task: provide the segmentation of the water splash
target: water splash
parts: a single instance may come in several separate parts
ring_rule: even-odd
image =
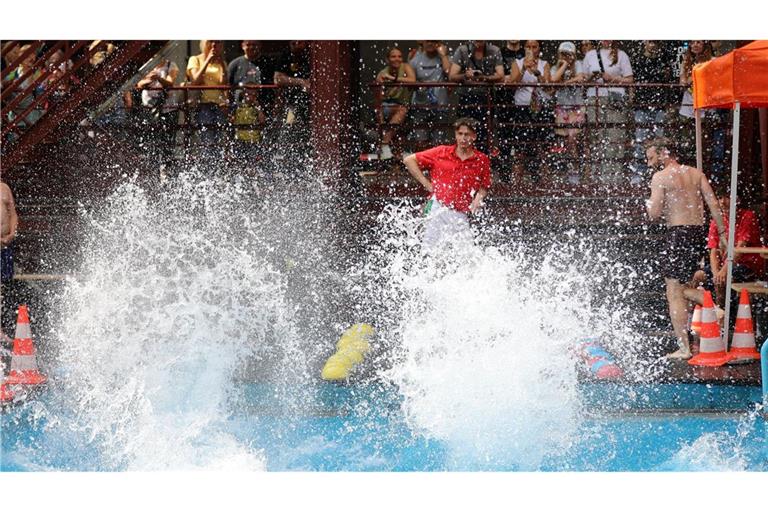
[[[310,368],[318,353],[297,326],[301,305],[293,300],[286,253],[281,245],[290,240],[280,223],[284,208],[258,198],[243,180],[211,180],[184,173],[172,185],[153,195],[130,182],[121,185],[102,207],[83,213],[89,226],[79,278],[69,283],[61,299],[62,324],[57,334],[60,343],[59,364],[65,374],[57,382],[62,411],[69,411],[68,426],[98,448],[100,459],[91,465],[105,469],[263,469],[266,463],[260,450],[229,435],[225,424],[236,396],[232,392],[236,379],[272,380],[282,407],[299,415],[312,392]],[[292,246],[294,275],[302,254],[300,247]],[[293,227],[301,222],[294,214]]]
[[[418,251],[419,222],[404,204],[387,209],[379,219],[383,241],[373,266],[388,284],[380,299],[393,306],[388,321],[392,326],[383,342],[392,347],[391,368],[381,374],[398,385],[405,398],[404,409],[412,429],[450,444],[454,466],[464,469],[539,469],[546,457],[568,451],[580,424],[580,406],[573,352],[578,338],[614,332],[608,308],[593,307],[595,295],[594,276],[584,271],[584,262],[598,259],[593,253],[578,255],[582,247],[567,240],[539,254],[528,254],[523,245],[513,239],[502,247],[469,245],[427,260]],[[598,325],[592,320],[601,317],[607,320]]]

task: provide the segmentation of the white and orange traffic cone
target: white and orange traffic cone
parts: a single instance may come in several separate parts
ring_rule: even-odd
[[[11,360],[11,366],[9,374],[5,382],[9,384],[38,385],[47,381],[47,377],[38,370],[34,346],[31,333],[28,310],[26,304],[19,307],[16,330]]]
[[[728,353],[730,360],[729,362],[735,363],[748,362],[755,360],[760,359],[760,355],[756,348],[754,325],[751,313],[751,308],[748,293],[746,289],[742,289],[740,293],[740,297],[738,309],[730,351]]]
[[[710,291],[705,291],[702,312],[702,325],[700,333],[700,338],[699,353],[688,360],[689,364],[697,366],[721,366],[727,362],[730,358],[726,351],[724,341],[720,331],[720,327],[717,319],[714,305]]]
[[[702,309],[701,305],[696,304],[693,313],[691,321],[690,330],[694,332],[695,334],[699,335],[701,331],[702,323],[701,319],[702,317]]]

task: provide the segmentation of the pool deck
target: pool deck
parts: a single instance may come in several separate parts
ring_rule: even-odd
[[[761,386],[760,361],[755,361],[744,364],[734,364],[717,367],[695,366],[691,365],[686,361],[670,361],[658,380],[667,383],[694,383],[720,385],[724,384],[728,385]]]

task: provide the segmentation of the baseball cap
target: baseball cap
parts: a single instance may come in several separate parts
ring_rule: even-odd
[[[561,52],[567,52],[574,53],[576,52],[576,48],[574,43],[567,41],[566,42],[562,42],[559,46],[558,51]]]

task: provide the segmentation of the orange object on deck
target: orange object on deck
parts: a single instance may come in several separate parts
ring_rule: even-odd
[[[730,351],[728,353],[731,362],[748,362],[754,360],[760,359],[760,355],[756,348],[754,325],[751,313],[751,309],[748,292],[745,288],[741,290],[738,309]]]
[[[690,330],[697,334],[700,334],[702,326],[702,306],[697,304],[694,309],[693,315],[691,321]]]
[[[696,66],[693,70],[693,88],[694,108],[731,108],[737,100],[744,107],[768,107],[768,41],[761,40],[750,43],[727,54]]]
[[[38,385],[47,381],[47,377],[39,371],[37,364],[34,346],[32,338],[27,305],[21,305],[19,309],[15,336],[11,360],[11,367],[10,372],[5,382],[11,384]]]
[[[687,363],[697,366],[721,366],[730,360],[730,358],[726,351],[725,344],[720,332],[720,327],[717,319],[714,305],[710,291],[705,291],[702,312],[702,326],[700,334],[700,344],[699,353],[691,358]]]
[[[13,393],[8,385],[4,382],[0,382],[0,404],[4,404],[12,401],[14,397],[14,393]]]

